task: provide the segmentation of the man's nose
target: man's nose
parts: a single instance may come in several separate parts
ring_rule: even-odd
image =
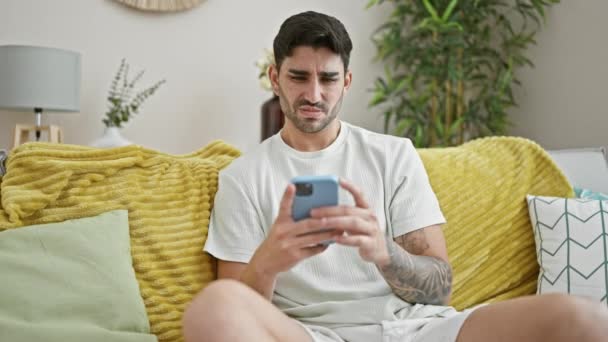
[[[312,79],[310,83],[309,83],[305,93],[304,96],[306,100],[312,103],[316,103],[322,100],[322,89],[320,84],[318,80],[316,79]]]

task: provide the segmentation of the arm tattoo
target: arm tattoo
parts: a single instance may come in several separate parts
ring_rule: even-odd
[[[429,248],[424,231],[418,230],[397,238],[397,242],[387,239],[387,244],[390,260],[388,264],[379,268],[381,273],[396,295],[407,302],[414,303],[442,305],[447,304],[448,299],[451,291],[452,273],[449,263],[434,257],[419,255]]]

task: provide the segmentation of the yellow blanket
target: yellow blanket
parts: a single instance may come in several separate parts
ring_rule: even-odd
[[[236,149],[221,142],[215,142],[190,155],[172,156],[134,146],[105,150],[69,145],[34,143],[22,145],[11,154],[7,165],[8,171],[1,183],[0,230],[22,226],[96,215],[109,210],[121,208],[128,209],[133,263],[150,322],[152,332],[162,341],[181,341],[181,318],[186,305],[203,286],[215,278],[212,259],[201,251],[206,237],[212,201],[216,191],[218,171],[240,154]]]
[[[7,165],[8,171],[0,185],[0,230],[27,225],[95,215],[112,209],[125,208],[129,210],[133,263],[149,317],[152,331],[162,341],[181,341],[181,318],[185,306],[202,287],[214,278],[214,262],[201,250],[205,240],[213,197],[217,188],[217,172],[240,154],[234,148],[221,142],[214,142],[198,152],[183,156],[172,156],[133,146],[107,150],[101,150],[78,146],[35,143],[26,144],[13,151]],[[474,141],[457,148],[421,149],[420,153],[448,223],[444,228],[454,273],[453,305],[460,309],[488,301],[494,301],[534,293],[538,268],[535,258],[534,243],[524,195],[572,196],[572,188],[542,148],[528,140],[517,138],[487,138]]]
[[[502,300],[535,293],[538,273],[533,232],[529,217],[525,195],[530,194],[563,197],[573,197],[573,191],[569,182],[543,149],[531,141],[522,138],[508,137],[494,137],[475,140],[455,148],[427,149],[419,150],[438,200],[448,223],[443,227],[454,275],[452,305],[459,309],[467,308],[477,304]]]

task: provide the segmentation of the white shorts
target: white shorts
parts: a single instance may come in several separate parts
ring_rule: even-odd
[[[446,317],[438,317],[418,319],[411,319],[391,321],[384,321],[380,324],[372,326],[361,326],[343,327],[335,329],[330,329],[325,327],[300,323],[310,335],[313,342],[357,342],[361,341],[370,342],[374,341],[383,342],[455,342],[458,336],[460,329],[467,318],[476,308],[472,308]]]

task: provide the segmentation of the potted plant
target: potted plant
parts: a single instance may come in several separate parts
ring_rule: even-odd
[[[144,70],[137,72],[133,78],[129,80],[129,65],[123,58],[115,76],[112,81],[107,99],[109,103],[108,109],[102,121],[105,126],[104,136],[100,139],[94,142],[92,146],[101,147],[115,147],[128,145],[132,143],[120,135],[120,130],[134,115],[138,113],[141,106],[145,100],[155,93],[160,86],[167,81],[161,80],[142,90],[136,92],[135,87],[137,83],[143,76]]]
[[[417,147],[458,145],[465,141],[481,136],[505,134],[509,124],[506,111],[517,104],[513,94],[513,84],[519,84],[515,71],[524,66],[533,66],[532,62],[525,54],[526,48],[535,42],[534,37],[545,18],[545,10],[560,0],[370,0],[367,8],[387,2],[394,4],[394,9],[385,23],[379,27],[373,37],[377,50],[377,56],[385,65],[385,73],[375,81],[370,106],[382,106],[385,132],[410,137]]]

